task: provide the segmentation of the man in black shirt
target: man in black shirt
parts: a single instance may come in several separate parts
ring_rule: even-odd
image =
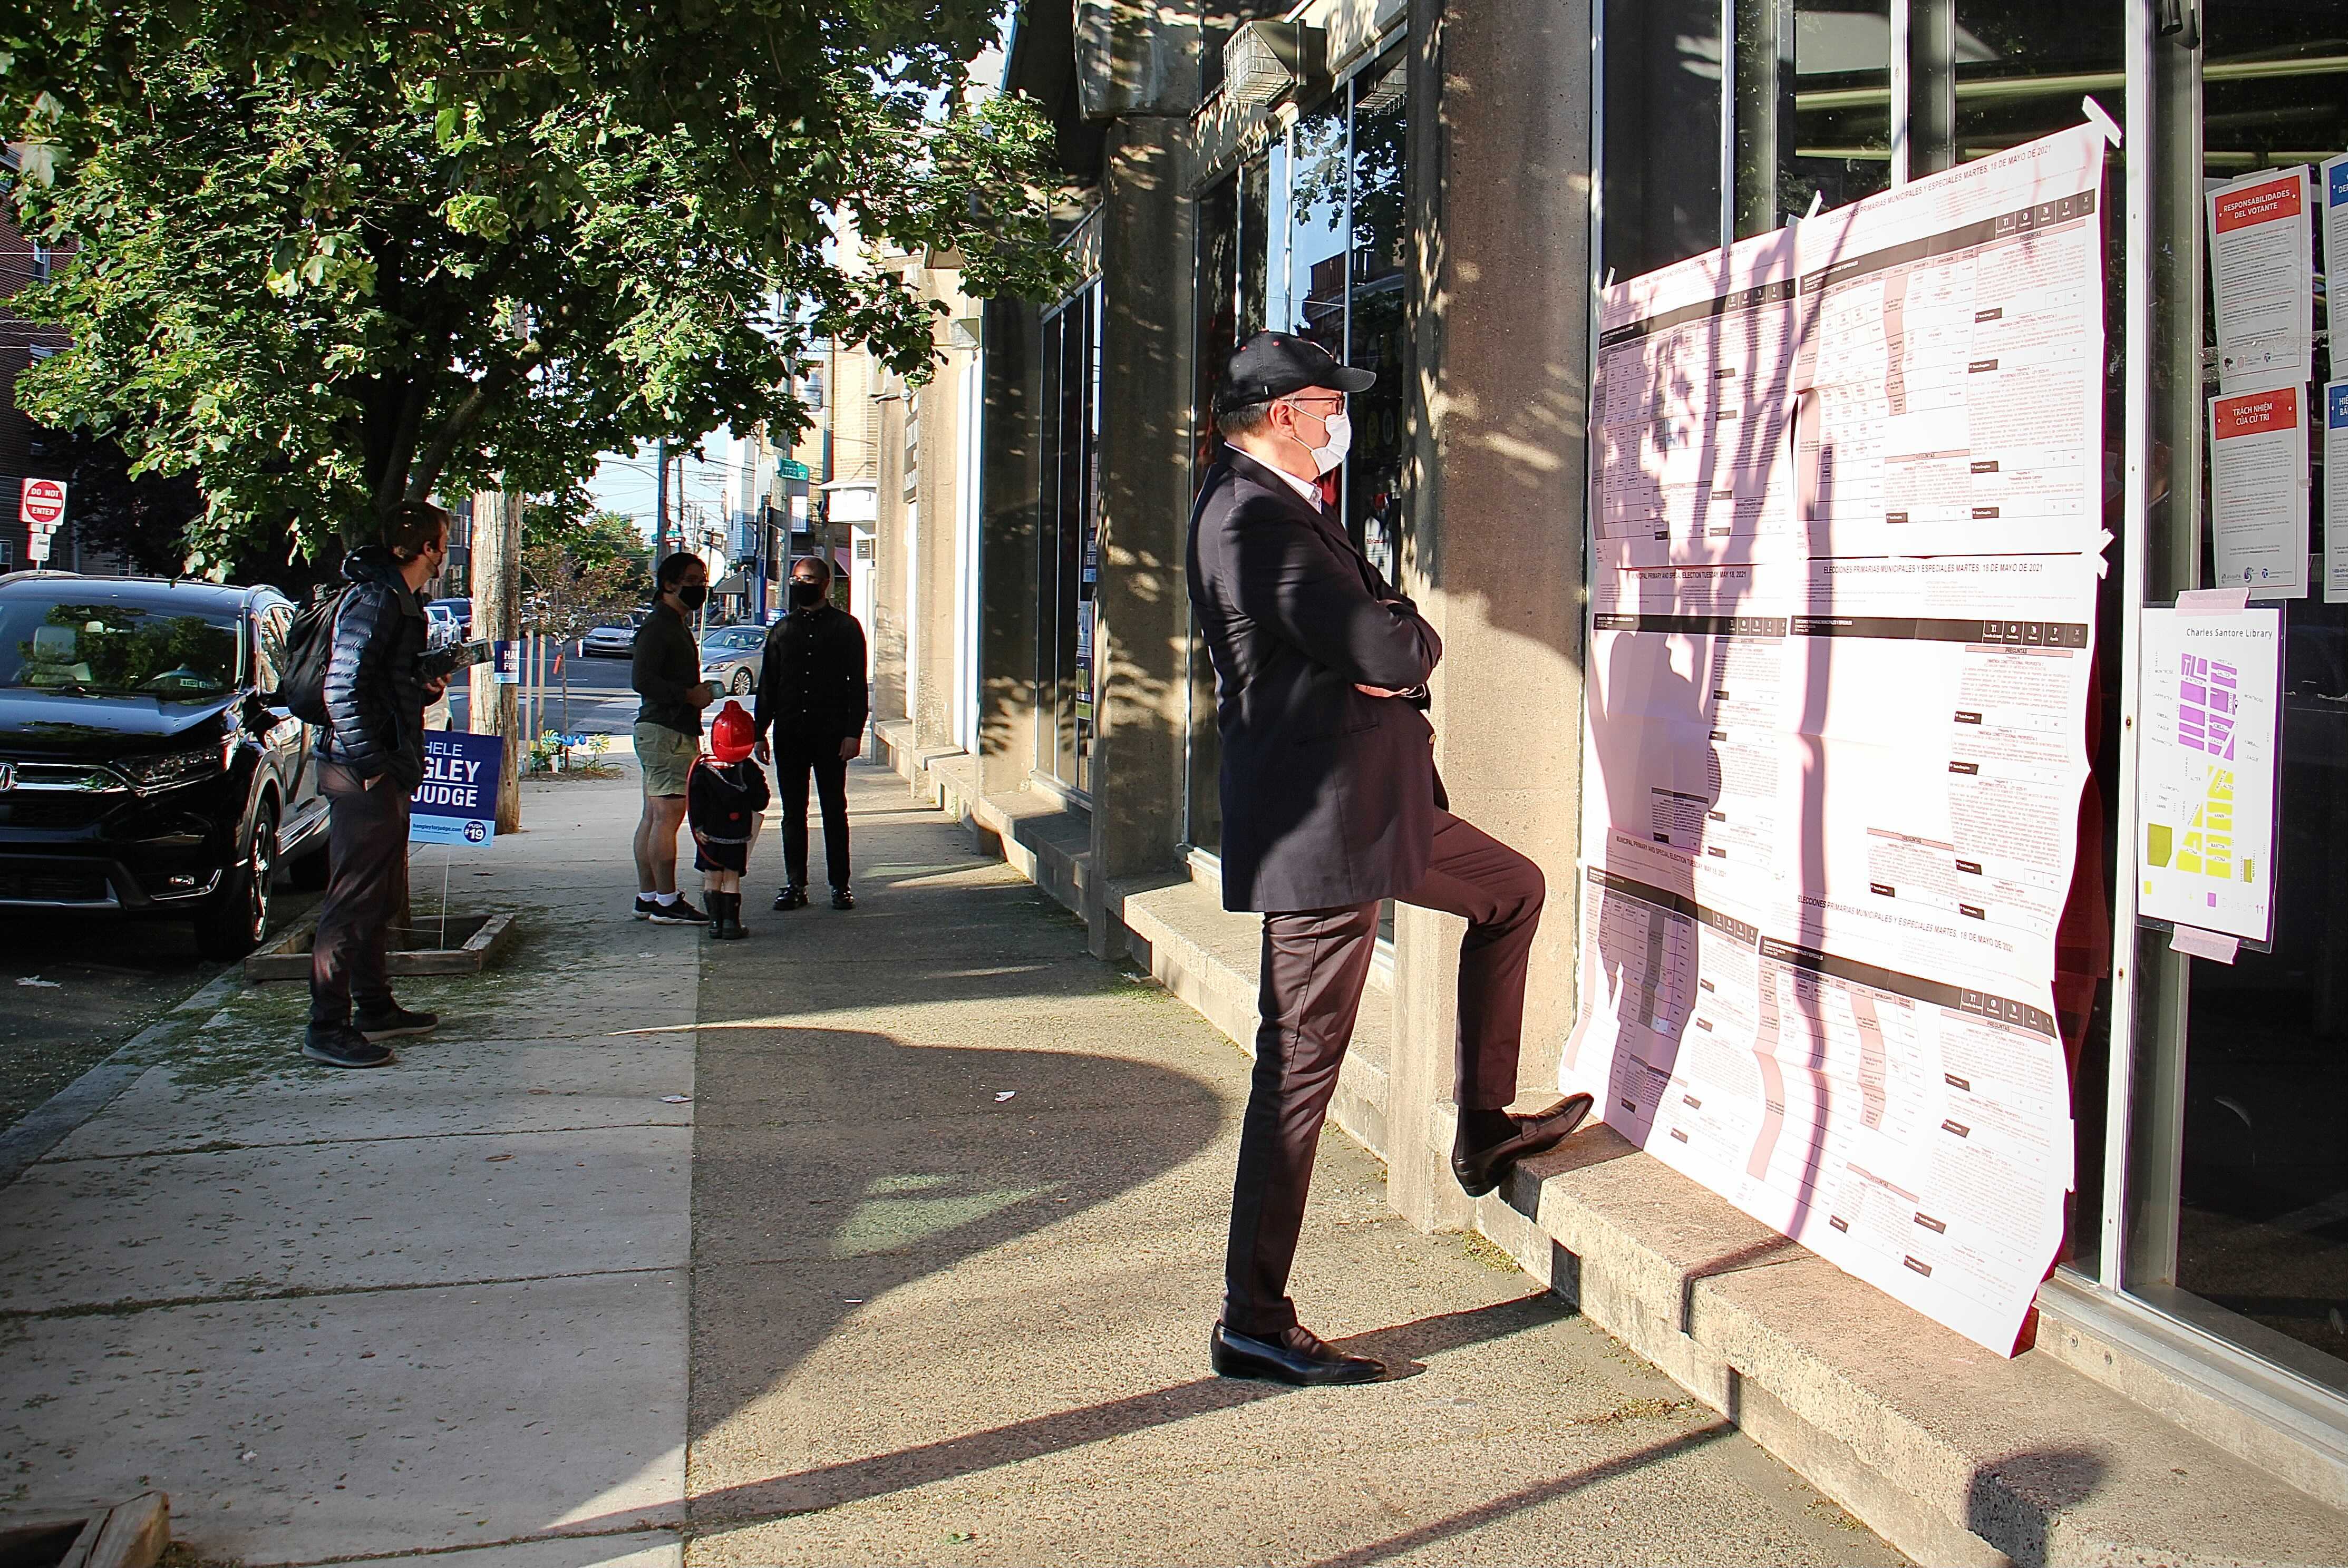
[[[705,925],[709,917],[683,897],[675,886],[677,836],[686,812],[689,775],[701,749],[702,712],[717,696],[717,685],[702,680],[700,651],[688,621],[707,600],[707,569],[698,556],[677,551],[658,563],[656,603],[633,641],[632,687],[644,699],[633,727],[634,748],[643,771],[644,807],[633,845],[640,881],[633,916],[658,925]]]
[[[767,632],[756,701],[757,756],[763,762],[772,754],[778,772],[787,879],[773,906],[778,911],[805,907],[808,868],[806,807],[810,772],[819,798],[833,908],[850,909],[849,829],[845,795],[845,765],[859,753],[869,709],[865,637],[857,620],[829,602],[830,562],[811,555],[794,563],[789,588],[790,610]]]

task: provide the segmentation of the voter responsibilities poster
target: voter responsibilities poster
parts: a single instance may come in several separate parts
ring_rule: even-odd
[[[1824,1256],[1983,1345],[2008,1353],[2060,1241],[2073,1151],[2067,1071],[2054,1017],[2055,941],[2076,856],[2104,497],[2102,136],[2082,127],[1607,289],[1601,300],[1591,507],[1593,569],[1583,844],[1583,1009],[1561,1071],[1622,1134]]]

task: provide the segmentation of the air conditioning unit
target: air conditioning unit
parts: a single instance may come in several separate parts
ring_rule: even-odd
[[[1243,24],[1234,30],[1225,46],[1223,92],[1233,101],[1251,107],[1268,106],[1289,95],[1299,94],[1323,76],[1323,30],[1292,22],[1256,21]]]

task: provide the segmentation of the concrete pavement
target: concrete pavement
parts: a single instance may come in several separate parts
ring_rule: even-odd
[[[861,908],[772,914],[773,838],[759,845],[743,944],[626,918],[633,781],[530,784],[523,833],[455,866],[458,902],[527,906],[522,947],[492,976],[404,987],[403,999],[451,1017],[388,1071],[339,1075],[293,1057],[299,987],[240,992],[5,1193],[0,1261],[0,1490],[25,1505],[164,1488],[180,1536],[205,1557],[262,1564],[386,1559],[427,1552],[481,1568],[827,1562],[1899,1562],[1877,1539],[1476,1240],[1414,1234],[1386,1210],[1378,1164],[1337,1134],[1327,1139],[1297,1285],[1316,1327],[1395,1361],[1402,1376],[1373,1388],[1306,1392],[1213,1379],[1204,1368],[1245,1063],[1210,1026],[1160,991],[1086,958],[1082,929],[877,769],[854,770]]]

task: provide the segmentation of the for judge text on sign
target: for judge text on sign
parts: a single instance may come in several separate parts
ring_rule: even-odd
[[[482,845],[494,836],[497,796],[501,762],[501,738],[451,731],[431,731],[425,735],[425,776],[411,797],[410,842]]]

